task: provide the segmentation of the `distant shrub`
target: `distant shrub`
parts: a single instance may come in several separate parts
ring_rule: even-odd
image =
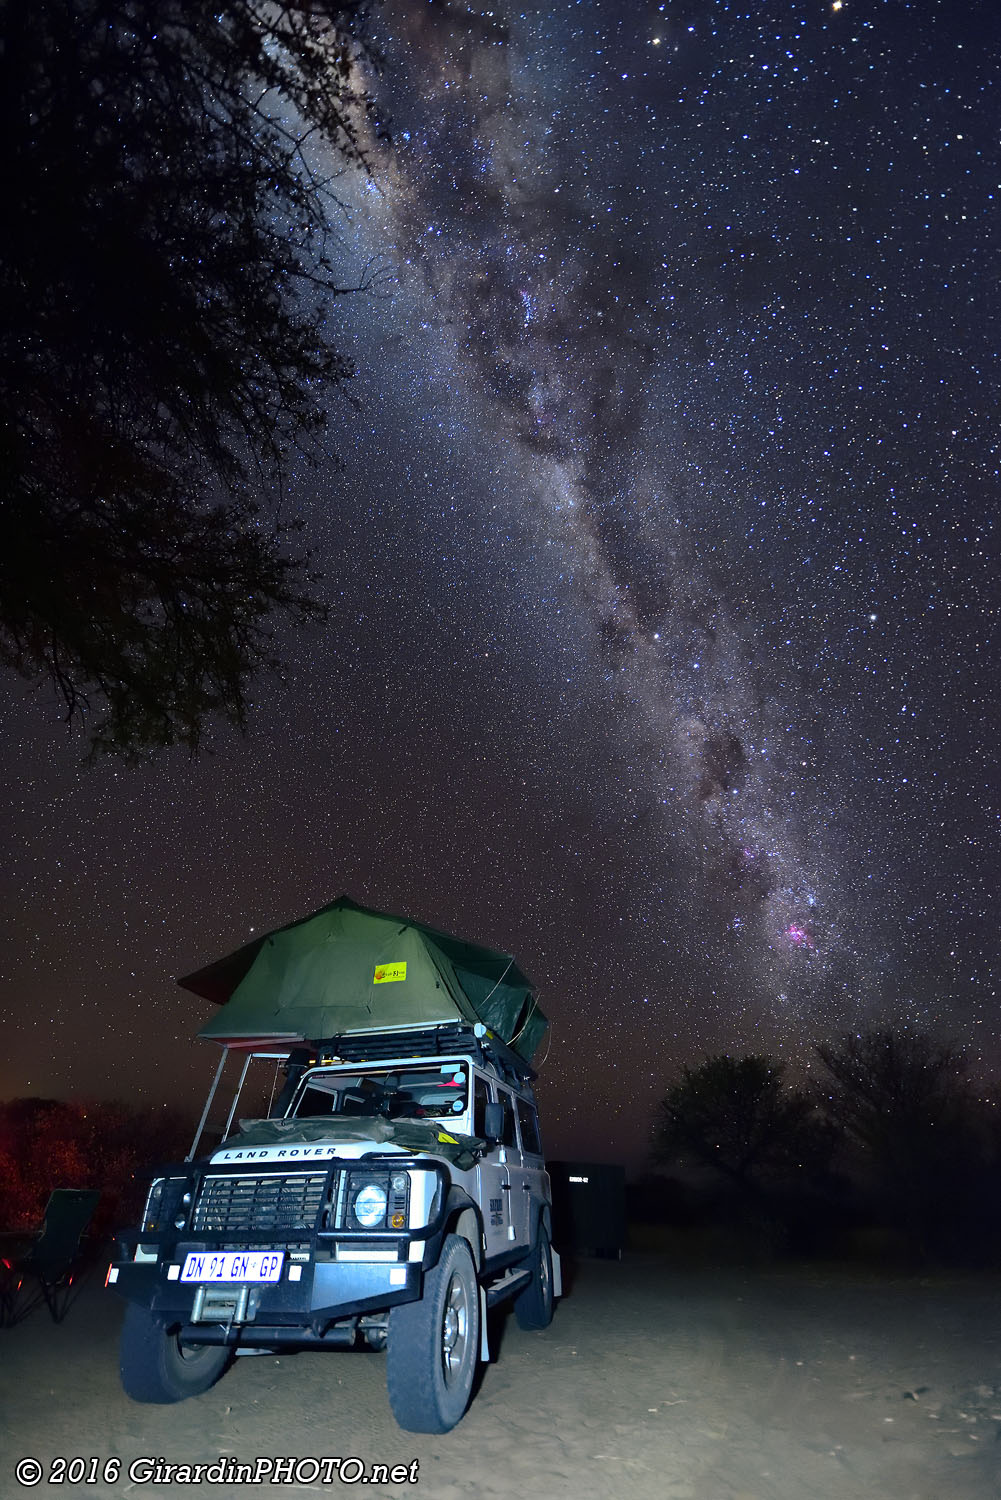
[[[121,1102],[91,1102],[22,1098],[0,1104],[0,1231],[30,1230],[38,1226],[51,1191],[58,1187],[95,1187],[103,1193],[93,1229],[102,1234],[140,1209],[145,1187],[134,1175],[149,1163],[182,1156],[189,1145],[190,1128],[180,1114],[162,1109],[146,1111]]]

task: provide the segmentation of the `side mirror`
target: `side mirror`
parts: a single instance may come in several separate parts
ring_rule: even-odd
[[[487,1102],[484,1111],[484,1135],[488,1142],[495,1144],[501,1140],[504,1128],[504,1111],[501,1102]]]

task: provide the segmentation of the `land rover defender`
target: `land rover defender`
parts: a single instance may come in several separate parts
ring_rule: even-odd
[[[489,1358],[486,1315],[491,1305],[508,1298],[522,1328],[544,1329],[561,1290],[559,1257],[552,1245],[552,1209],[528,1058],[522,1053],[529,1016],[539,1036],[539,1012],[511,958],[342,900],[240,952],[235,966],[213,965],[183,983],[206,995],[223,971],[224,1015],[202,1030],[223,1040],[228,1050],[251,1057],[276,1059],[285,1081],[267,1116],[234,1123],[236,1099],[217,1146],[155,1172],[140,1224],[122,1234],[108,1280],[128,1301],[121,1345],[121,1376],[126,1393],[138,1401],[167,1402],[198,1394],[214,1384],[236,1355],[368,1345],[385,1351],[389,1402],[401,1428],[443,1433],[459,1422],[470,1400],[477,1360]],[[295,1004],[282,1007],[273,940],[292,932],[285,956],[308,954],[295,979],[278,963]],[[350,1026],[318,1041],[302,1037],[334,1017]],[[379,991],[411,981],[410,1003],[399,988],[390,1002]],[[506,1041],[482,1016],[504,1022]],[[508,1012],[498,1007],[506,986]],[[404,1024],[416,1011],[423,1024]]]

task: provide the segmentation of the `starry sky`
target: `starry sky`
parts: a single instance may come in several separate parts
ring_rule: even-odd
[[[560,3],[512,10],[396,4],[379,23],[388,66],[378,88],[396,139],[370,182],[343,180],[339,232],[346,271],[375,268],[373,292],[334,304],[330,334],[355,360],[357,409],[331,407],[341,466],[296,474],[286,507],[304,520],[330,621],[281,641],[285,672],[258,685],[247,739],[220,730],[197,762],[172,751],[143,766],[86,765],[49,692],[4,678],[0,1003],[5,1023],[0,1095],[104,1096],[193,1109],[205,1092],[216,1056],[193,1037],[207,1006],[173,985],[178,975],[343,893],[515,952],[553,1022],[538,1082],[549,1154],[642,1162],[653,1107],[681,1065],[716,1050],[771,1052],[805,1075],[814,1042],[863,1025],[912,1025],[964,1044],[983,1077],[998,1074],[998,734],[999,252],[1001,12],[975,0],[683,0],[667,4]]]

